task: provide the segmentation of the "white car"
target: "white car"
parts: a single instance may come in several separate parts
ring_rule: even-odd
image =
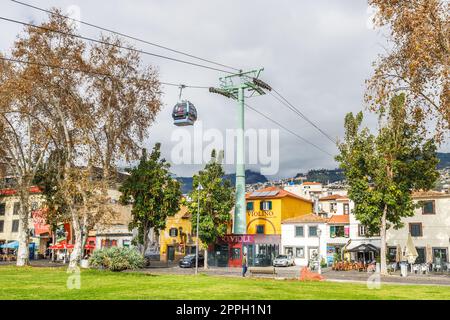
[[[274,259],[273,264],[274,267],[281,266],[286,267],[295,265],[294,259],[292,257],[285,255],[279,255]]]

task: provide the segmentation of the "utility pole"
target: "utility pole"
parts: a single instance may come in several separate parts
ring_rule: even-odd
[[[196,256],[195,275],[199,274],[198,273],[198,266],[199,248],[199,221],[200,203],[200,193],[203,188],[200,182],[197,188],[198,194],[197,193],[198,201],[197,215],[196,232]]]
[[[259,69],[226,76],[219,79],[220,83],[220,88],[210,88],[209,92],[220,94],[229,98],[237,99],[238,105],[237,145],[236,156],[236,191],[233,230],[234,234],[246,234],[246,215],[245,192],[245,153],[244,132],[245,114],[244,110],[245,106],[245,98],[248,98],[259,95],[265,95],[264,89],[271,91],[271,87],[260,79],[258,79],[260,74],[264,69]],[[246,96],[246,91],[249,96]]]

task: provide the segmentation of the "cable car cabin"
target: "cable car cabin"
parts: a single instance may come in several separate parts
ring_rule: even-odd
[[[194,123],[197,119],[197,111],[193,104],[186,100],[176,104],[173,110],[172,116],[174,121],[175,126],[184,126],[193,125]]]

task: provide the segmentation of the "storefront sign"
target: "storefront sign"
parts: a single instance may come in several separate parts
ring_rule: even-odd
[[[247,214],[252,217],[272,217],[274,216],[274,212],[272,211],[267,211],[263,210],[265,211],[248,211],[248,213]]]
[[[230,243],[253,243],[254,241],[254,236],[252,235],[226,235],[222,238],[223,242]]]

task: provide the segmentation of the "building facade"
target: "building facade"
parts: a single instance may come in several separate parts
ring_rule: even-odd
[[[208,261],[209,265],[237,267],[241,265],[242,257],[245,252],[247,256],[248,265],[264,266],[271,265],[273,260],[281,251],[282,221],[292,218],[312,213],[313,202],[288,191],[274,187],[269,187],[246,194],[246,234],[240,235],[229,234],[221,239],[209,248]]]
[[[387,232],[387,236],[388,256],[391,261],[395,261],[396,252],[397,248],[401,248],[404,252],[408,235],[410,233],[417,251],[418,257],[415,263],[446,263],[450,262],[449,258],[450,242],[450,193],[428,191],[430,192],[417,192],[413,194],[413,199],[419,206],[415,211],[414,216],[405,218],[402,220],[404,227],[397,230],[390,228]]]
[[[195,231],[192,230],[191,216],[186,206],[181,206],[179,212],[172,217],[168,217],[166,220],[166,228],[161,231],[159,238],[160,248],[160,261],[174,262],[177,261],[186,255],[196,253],[196,242]]]

